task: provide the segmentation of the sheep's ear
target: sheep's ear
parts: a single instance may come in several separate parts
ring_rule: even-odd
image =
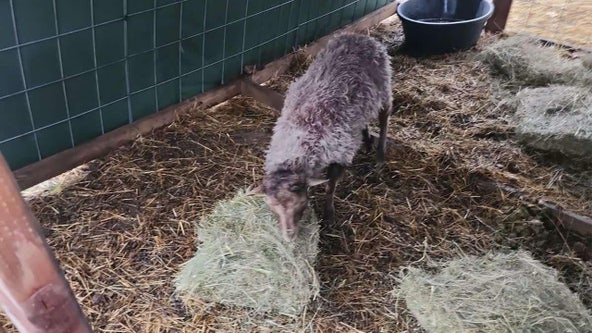
[[[329,179],[309,179],[307,182],[309,186],[313,187],[316,186],[323,184],[329,181]]]
[[[254,188],[248,191],[247,194],[248,195],[250,196],[263,194],[264,192],[263,184],[261,183]]]

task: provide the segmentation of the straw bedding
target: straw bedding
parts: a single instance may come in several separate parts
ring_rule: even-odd
[[[423,332],[412,315],[390,295],[400,269],[427,256],[437,260],[450,258],[459,249],[472,256],[498,249],[523,248],[532,252],[534,257],[559,271],[561,279],[580,296],[587,307],[592,307],[592,240],[567,231],[545,212],[485,184],[496,182],[512,185],[536,197],[542,196],[582,214],[592,215],[591,172],[587,169],[562,168],[549,159],[522,149],[512,141],[514,132],[491,100],[493,84],[486,67],[475,59],[475,50],[461,54],[416,60],[393,52],[394,90],[397,111],[390,123],[388,161],[381,174],[373,169],[374,154],[360,153],[336,191],[337,226],[321,232],[316,268],[320,286],[320,296],[297,318],[275,315],[260,315],[248,310],[207,303],[185,306],[174,294],[174,277],[196,251],[194,222],[211,211],[216,202],[261,179],[264,151],[275,119],[270,110],[248,98],[238,97],[207,111],[192,107],[190,114],[89,164],[90,173],[82,180],[55,195],[32,199],[32,206],[96,332]],[[285,75],[269,85],[281,91],[294,76]],[[312,203],[318,212],[324,202],[321,189],[313,193]],[[379,35],[401,30],[397,24],[370,31]],[[481,41],[477,51],[492,42],[487,37]],[[293,68],[306,68],[306,61],[300,61]]]

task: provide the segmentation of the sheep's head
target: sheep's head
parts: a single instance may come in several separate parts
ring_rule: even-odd
[[[279,226],[282,233],[287,240],[292,240],[298,235],[298,224],[308,204],[308,200],[307,187],[322,183],[322,181],[308,181],[304,173],[290,170],[279,170],[266,175],[261,185],[252,190],[250,194],[265,194],[265,199],[270,208],[276,215],[279,221]]]

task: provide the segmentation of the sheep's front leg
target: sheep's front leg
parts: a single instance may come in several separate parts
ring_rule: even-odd
[[[363,142],[364,142],[367,153],[370,153],[372,150],[373,142],[373,138],[370,136],[368,126],[367,126],[362,130]]]
[[[324,214],[324,218],[325,222],[329,225],[333,225],[335,222],[335,218],[334,197],[337,183],[341,179],[344,174],[345,168],[343,165],[332,163],[327,170],[327,174],[329,181],[326,186],[326,198]]]
[[[389,116],[391,112],[391,107],[384,107],[379,114],[379,120],[380,132],[378,145],[377,150],[377,161],[379,165],[385,162],[386,149],[387,133]]]

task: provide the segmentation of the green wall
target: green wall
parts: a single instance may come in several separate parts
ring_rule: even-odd
[[[341,0],[335,1],[293,0],[0,0],[0,150],[13,170],[77,145],[171,105],[220,85],[240,75],[244,65],[264,64],[289,52],[295,47],[319,38],[388,3],[393,0]]]

